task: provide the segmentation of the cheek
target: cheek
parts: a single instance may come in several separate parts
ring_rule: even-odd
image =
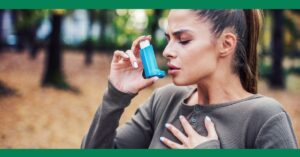
[[[212,55],[207,55],[199,57],[192,62],[193,64],[191,67],[189,72],[191,73],[188,75],[194,76],[200,79],[201,78],[206,77],[214,72],[216,67],[216,60],[214,56]]]
[[[212,45],[208,45],[206,46],[199,47],[192,49],[195,51],[190,50],[190,51],[185,53],[189,55],[184,56],[182,61],[184,69],[182,74],[186,76],[182,76],[189,84],[193,84],[206,77],[207,77],[212,74],[215,70],[217,62],[217,58],[216,54]]]

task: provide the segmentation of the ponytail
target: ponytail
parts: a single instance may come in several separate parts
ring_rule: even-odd
[[[260,29],[262,21],[262,15],[261,11],[257,10],[244,10],[247,26],[247,36],[245,48],[246,56],[246,64],[244,64],[244,66],[243,71],[240,71],[240,76],[241,82],[243,86],[248,92],[253,93],[257,93],[257,82],[258,78],[257,55],[257,45],[259,37]]]

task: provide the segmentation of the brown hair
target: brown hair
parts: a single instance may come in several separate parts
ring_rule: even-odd
[[[234,72],[238,74],[240,78],[243,88],[247,91],[251,93],[257,93],[257,81],[258,77],[257,58],[257,46],[260,29],[262,21],[262,12],[259,10],[195,10],[197,14],[200,18],[204,20],[208,20],[212,25],[212,31],[217,37],[227,28],[234,28],[235,32],[237,36],[237,45],[235,54],[233,60],[233,66]]]

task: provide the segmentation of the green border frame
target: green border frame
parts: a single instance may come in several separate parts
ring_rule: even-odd
[[[245,9],[255,8],[264,9],[300,9],[300,0],[106,0],[32,0],[0,0],[0,9],[80,9],[115,9],[119,8],[126,9],[176,9],[183,8],[196,9],[234,9],[232,8]],[[131,157],[139,157],[143,156],[147,157],[164,156],[180,157],[182,156],[186,157],[191,156],[210,157],[215,156],[246,157],[268,156],[277,157],[281,157],[285,156],[292,157],[300,157],[300,149],[296,150],[280,150],[276,149],[270,150],[238,150],[234,149],[230,150],[139,150],[135,149],[111,150],[104,149],[96,150],[63,149],[62,149],[0,149],[0,157],[21,157],[25,156],[36,157],[49,157],[68,156],[77,157],[82,156],[87,157],[101,157],[105,156],[114,157],[126,156]]]
[[[60,156],[67,157],[65,156],[80,157],[101,157],[105,156],[112,157],[122,157],[126,156],[131,157],[154,157],[158,156],[169,157],[190,157],[194,156],[205,157],[222,156],[222,157],[226,156],[235,157],[258,157],[260,156],[265,157],[269,156],[276,157],[282,157],[286,156],[291,157],[300,157],[300,150],[291,150],[287,149],[283,150],[278,149],[268,150],[247,150],[243,149],[239,150],[235,149],[223,150],[167,150],[156,149],[156,150],[137,149],[133,149],[111,150],[106,149],[90,150],[68,149],[37,149],[35,150],[17,149],[14,150],[0,150],[0,156],[5,157],[7,156],[12,157],[21,157],[25,156],[36,157],[56,157]]]
[[[59,8],[70,9],[76,9],[80,8],[85,9],[111,9],[122,8],[127,9],[140,8],[145,9],[149,8],[154,9],[187,8],[194,9],[192,8],[213,9],[224,9],[241,8],[245,9],[249,8],[272,9],[295,9],[300,8],[300,0],[0,0],[0,9],[55,9]]]

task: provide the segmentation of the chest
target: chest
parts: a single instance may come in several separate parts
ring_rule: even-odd
[[[244,114],[246,113],[236,111],[230,112],[205,111],[200,108],[195,107],[195,108],[185,115],[190,124],[199,135],[203,136],[207,136],[207,130],[204,122],[205,116],[209,116],[212,120],[215,125],[216,130],[220,142],[221,148],[251,148],[255,137],[255,135],[251,135],[251,128],[249,120],[242,116],[248,116]],[[164,123],[171,123],[182,132],[185,133],[183,128],[179,120],[179,114],[174,114],[174,118],[168,118],[163,122],[160,123],[156,128],[155,135],[152,137],[157,138],[152,140],[150,147],[157,148],[166,148],[166,146],[159,141],[159,137],[163,136],[177,143],[181,143],[169,130],[164,127]],[[182,113],[180,109],[175,112]]]

